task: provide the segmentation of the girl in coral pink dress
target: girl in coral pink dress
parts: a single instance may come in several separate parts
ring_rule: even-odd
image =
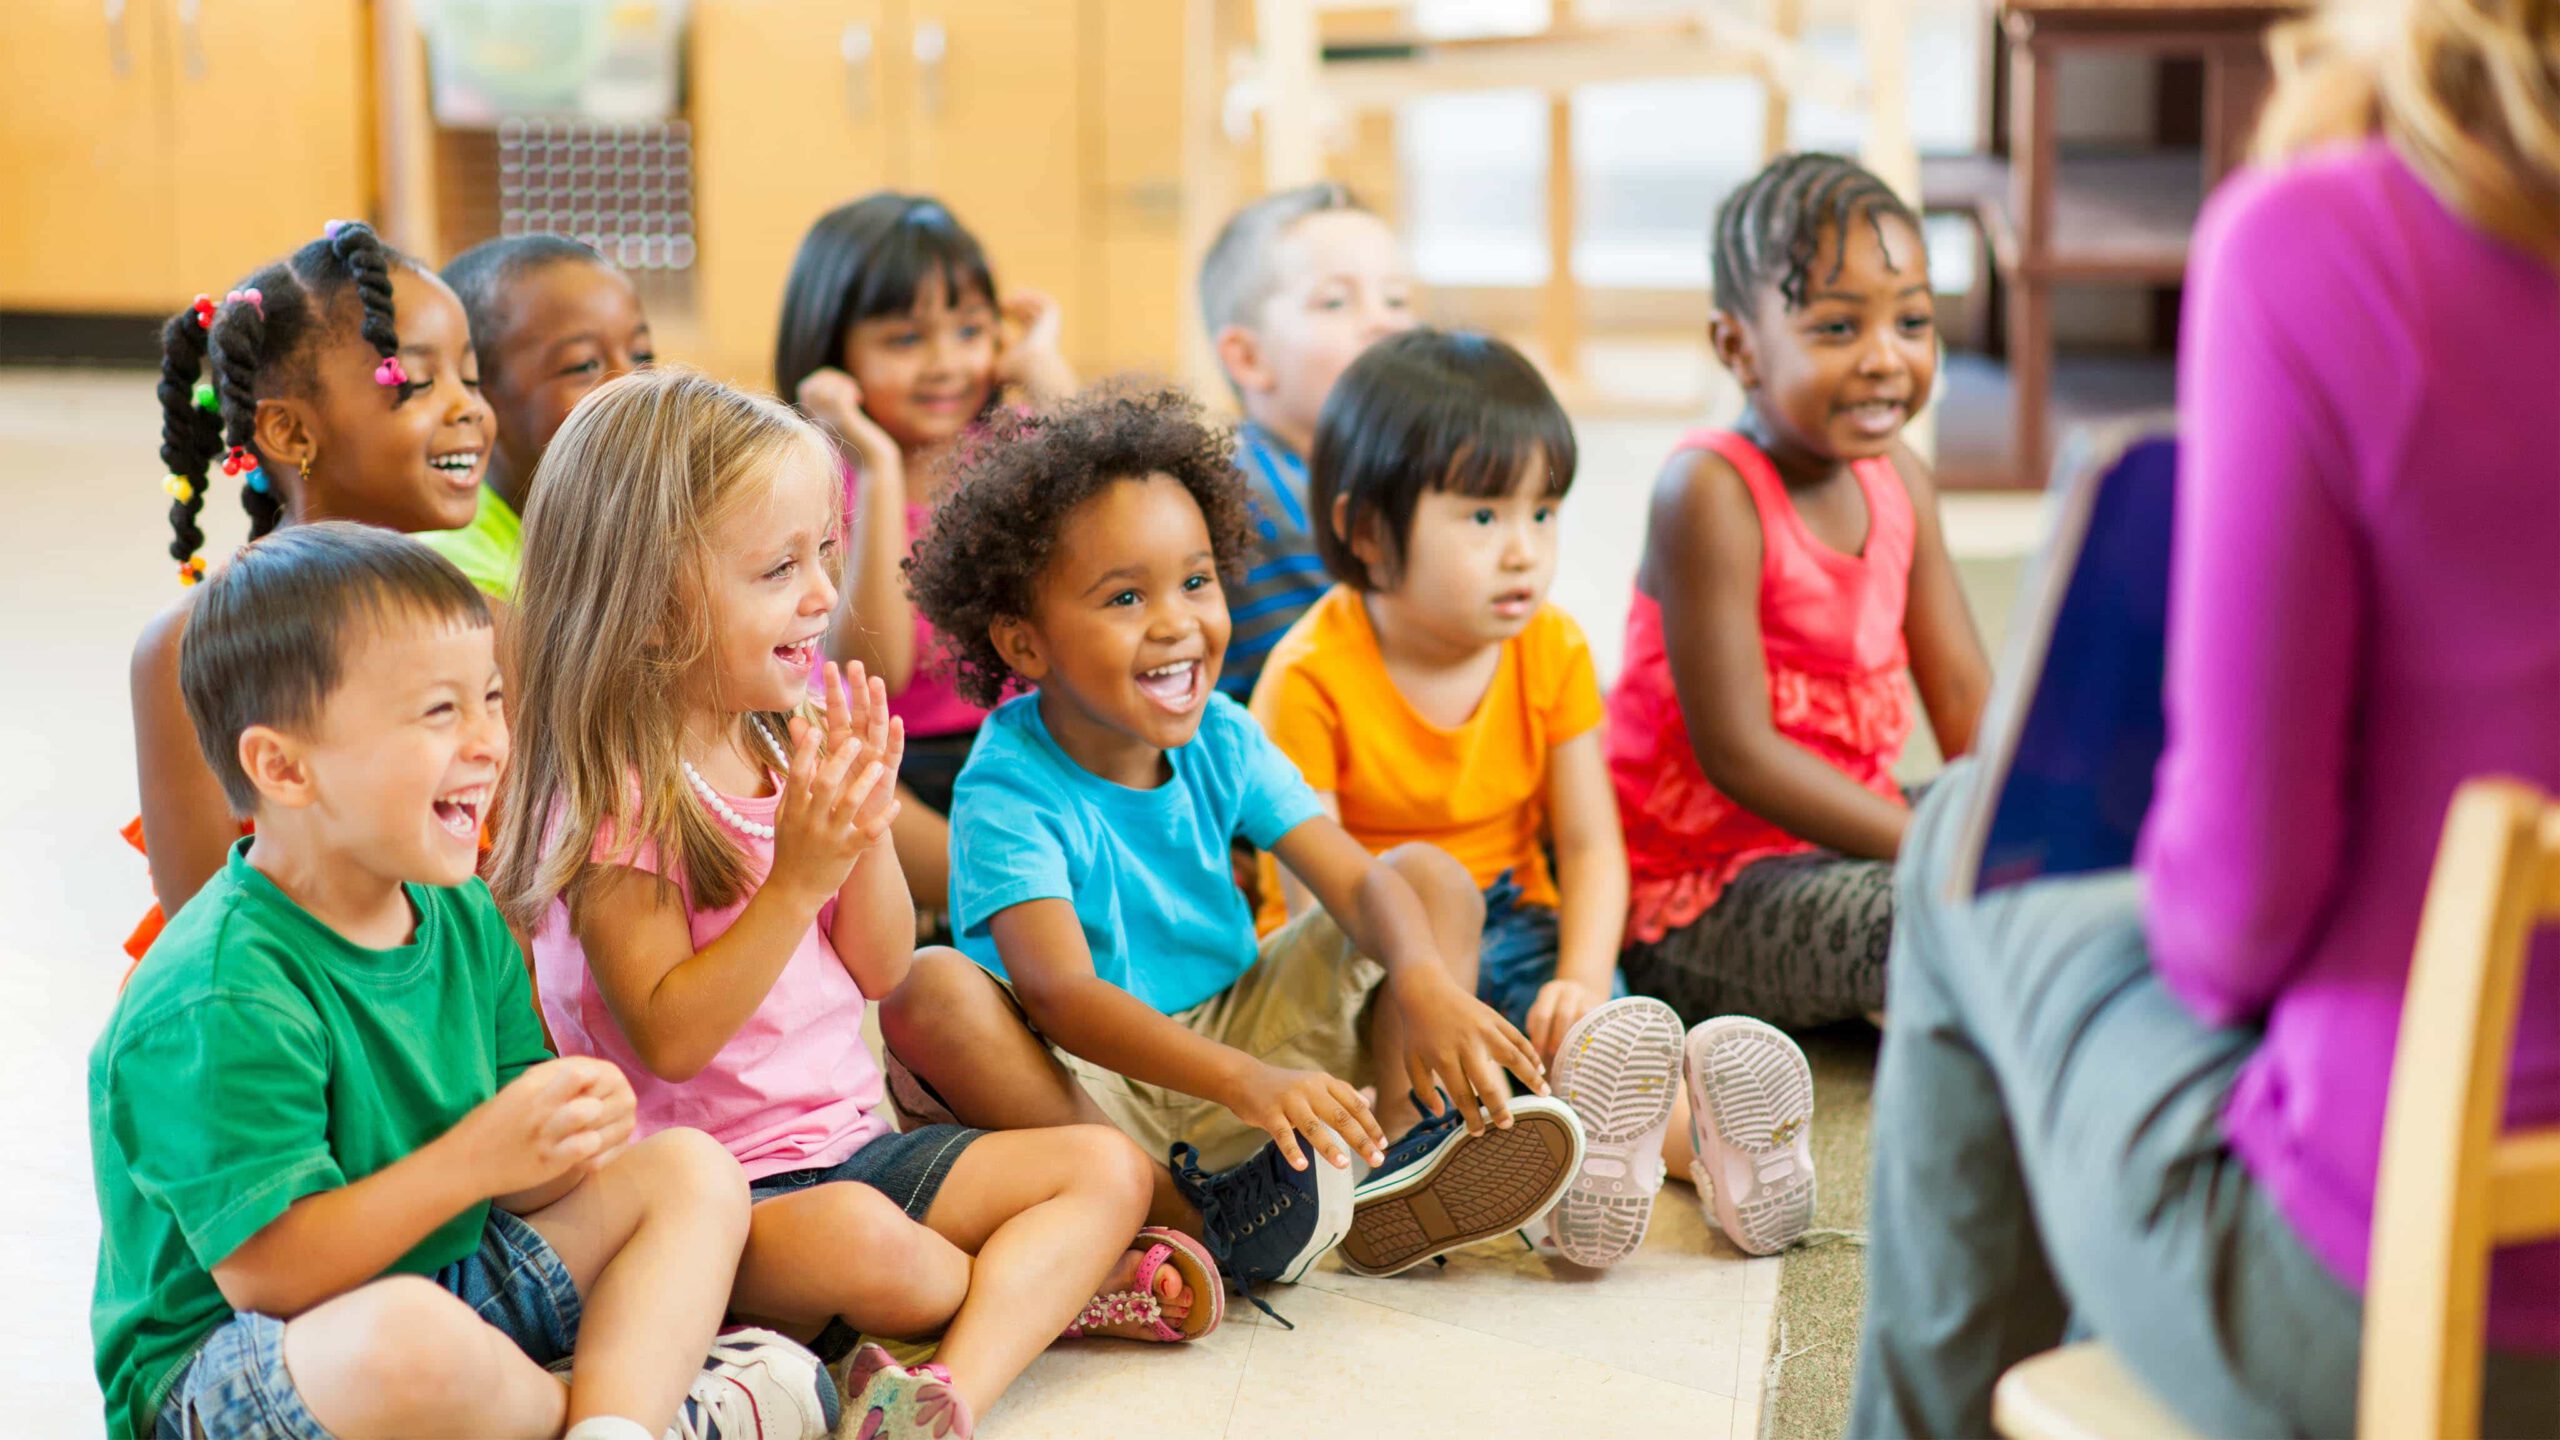
[[[1873,176],[1836,156],[1792,155],[1775,162],[1724,203],[1714,234],[1714,348],[1749,400],[1737,429],[1687,435],[1658,480],[1628,628],[1623,674],[1610,700],[1609,754],[1633,876],[1624,976],[1635,992],[1661,996],[1691,1021],[1733,1012],[1795,1027],[1871,1014],[1883,1007],[1892,864],[1910,814],[1893,772],[1914,719],[1907,673],[1917,681],[1942,749],[1952,757],[1969,749],[1990,675],[1939,527],[1932,478],[1898,433],[1928,400],[1938,353],[1921,233],[1909,209]]]

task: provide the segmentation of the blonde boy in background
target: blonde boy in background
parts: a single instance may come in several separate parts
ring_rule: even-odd
[[[1243,584],[1230,593],[1233,634],[1219,688],[1240,702],[1249,697],[1271,648],[1331,584],[1316,550],[1306,510],[1308,455],[1323,404],[1343,371],[1375,341],[1415,327],[1414,278],[1394,231],[1339,183],[1322,182],[1271,194],[1243,208],[1227,222],[1203,259],[1199,281],[1204,326],[1243,414],[1236,451],[1252,509],[1251,551]]]

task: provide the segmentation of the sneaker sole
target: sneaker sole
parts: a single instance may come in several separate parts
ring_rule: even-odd
[[[1366,1276],[1392,1275],[1448,1251],[1518,1229],[1551,1209],[1581,1164],[1585,1140],[1571,1109],[1557,1100],[1531,1096],[1510,1101],[1514,1125],[1448,1144],[1400,1174],[1356,1189],[1351,1226],[1339,1249],[1346,1270]]]
[[[1587,1268],[1605,1268],[1626,1258],[1642,1244],[1662,1177],[1661,1148],[1679,1093],[1683,1063],[1683,1030],[1676,1012],[1662,1001],[1628,996],[1595,1008],[1564,1037],[1549,1077],[1555,1095],[1573,1107],[1585,1134],[1585,1156],[1550,1220],[1555,1245],[1565,1259]]]
[[[1808,1136],[1815,1102],[1810,1068],[1796,1043],[1772,1026],[1747,1017],[1721,1017],[1690,1030],[1685,1048],[1697,1152],[1717,1224],[1737,1247],[1751,1254],[1773,1254],[1800,1239],[1810,1225],[1817,1191]]]

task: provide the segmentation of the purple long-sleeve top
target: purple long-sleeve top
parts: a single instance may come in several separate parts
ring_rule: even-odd
[[[2235,178],[2211,201],[2197,231],[2187,290],[2179,388],[2183,419],[2167,689],[2169,740],[2141,850],[2149,938],[2163,983],[2206,1022],[2263,1025],[2264,1040],[2233,1086],[2223,1123],[2238,1156],[2314,1253],[2352,1286],[2364,1279],[2387,1085],[2423,897],[2450,796],[2466,778],[2508,774],[2560,792],[2560,269],[2488,237],[2453,214],[2382,141]],[[2547,934],[2532,952],[2512,1070],[2508,1123],[2560,1122],[2560,949]],[[2505,1251],[2493,1261],[2490,1337],[2501,1346],[2560,1352],[2560,1244]]]

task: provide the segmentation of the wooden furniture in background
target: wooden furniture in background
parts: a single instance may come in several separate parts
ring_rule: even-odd
[[[2475,781],[2455,794],[2429,884],[2392,1067],[2374,1213],[2361,1345],[2357,1430],[2364,1440],[2456,1440],[2479,1434],[2489,1256],[2497,1248],[2560,1238],[2560,1125],[2502,1134],[2509,1071],[2530,944],[2537,931],[2560,922],[2560,804],[2517,782]],[[2013,1440],[2160,1440],[2187,1434],[2095,1341],[2036,1356],[2007,1372],[1995,1396],[1995,1424]]]
[[[318,235],[322,220],[370,213],[366,5],[356,0],[27,0],[9,7],[0,55],[0,172],[9,188],[0,210],[0,309],[141,314],[174,311],[198,292],[220,293],[256,266]]]
[[[2088,283],[2173,287],[2183,280],[2190,234],[2205,194],[2240,161],[2271,78],[2264,38],[2272,23],[2303,8],[2300,0],[2004,0],[1999,15],[2006,65],[1998,136],[2006,157],[1985,162],[1991,175],[1952,176],[1939,188],[1968,187],[2003,283],[2011,389],[2011,484],[2041,488],[2053,446],[2053,291],[2059,284]],[[2067,56],[2109,52],[2200,59],[2204,73],[2201,145],[2192,148],[2066,153],[2058,134],[2059,88]]]
[[[1271,190],[1311,182],[1328,173],[1322,135],[1332,123],[1420,95],[1505,89],[1534,89],[1548,96],[1547,215],[1548,276],[1539,293],[1539,349],[1569,403],[1577,403],[1586,312],[1584,287],[1574,274],[1576,212],[1571,93],[1580,86],[1627,80],[1740,76],[1758,80],[1768,91],[1766,149],[1772,156],[1787,148],[1792,102],[1801,96],[1867,109],[1870,121],[1861,159],[1905,194],[1918,193],[1918,162],[1907,120],[1905,0],[1857,0],[1857,29],[1867,75],[1864,85],[1815,60],[1801,44],[1801,0],[1771,0],[1764,18],[1748,0],[1696,4],[1631,18],[1584,17],[1570,0],[1555,0],[1547,28],[1534,34],[1443,39],[1390,30],[1320,38],[1317,11],[1346,8],[1343,0],[1256,0],[1255,82],[1260,92],[1262,182]],[[1352,9],[1397,10],[1371,0],[1352,0]]]

